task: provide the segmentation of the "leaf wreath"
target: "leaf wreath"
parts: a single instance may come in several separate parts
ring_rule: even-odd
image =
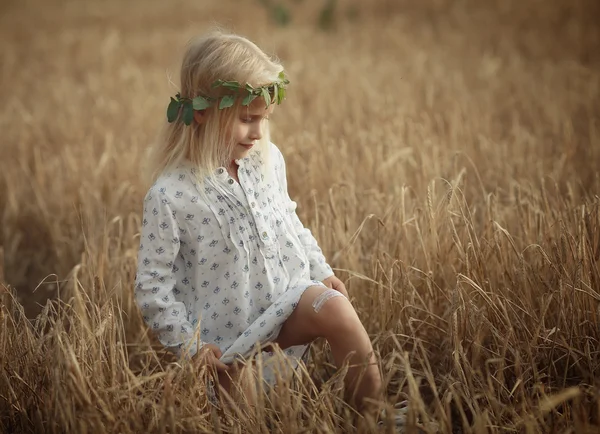
[[[229,81],[217,80],[212,84],[211,88],[223,87],[235,93],[221,97],[218,107],[221,110],[233,106],[236,98],[241,92],[245,92],[246,94],[242,102],[242,106],[249,106],[256,98],[261,97],[264,99],[267,109],[271,104],[281,104],[285,98],[286,88],[289,82],[282,71],[275,82],[256,88],[247,83],[243,85],[236,81]],[[167,119],[169,123],[176,122],[181,112],[181,118],[185,125],[190,125],[193,119],[194,110],[203,110],[213,105],[219,99],[206,96],[197,96],[191,99],[183,97],[177,92],[175,98],[171,97],[167,110]]]

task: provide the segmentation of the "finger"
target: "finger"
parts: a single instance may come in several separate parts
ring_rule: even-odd
[[[213,361],[213,363],[216,369],[221,372],[228,371],[230,370],[230,367],[221,361],[217,359]]]
[[[335,288],[338,292],[342,293],[345,297],[349,299],[349,296],[347,291],[344,285],[342,283]]]
[[[207,357],[207,362],[218,370],[221,371],[225,370],[229,370],[229,366],[222,362],[222,361],[215,357],[213,353],[210,353]]]
[[[204,344],[199,350],[198,348],[197,355],[200,357],[204,357],[212,351],[210,344]]]

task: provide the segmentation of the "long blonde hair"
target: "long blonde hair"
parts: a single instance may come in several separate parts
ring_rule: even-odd
[[[256,44],[241,36],[218,30],[193,39],[188,44],[182,61],[180,79],[181,86],[180,93],[183,98],[193,98],[199,95],[217,98],[224,96],[224,89],[220,87],[214,88],[210,85],[217,80],[236,81],[242,84],[248,83],[255,88],[277,80],[283,68],[279,61],[267,55]],[[228,166],[231,153],[234,145],[231,141],[230,134],[240,110],[248,109],[241,104],[242,98],[236,98],[235,104],[231,108],[219,109],[217,103],[206,109],[206,121],[200,124],[194,121],[188,127],[180,120],[168,124],[166,119],[159,138],[150,151],[147,169],[150,181],[154,182],[165,170],[183,163],[189,163],[195,168],[198,179],[213,175],[216,169],[221,166]],[[256,147],[267,157],[269,151],[270,139],[268,124],[263,126],[263,135]]]

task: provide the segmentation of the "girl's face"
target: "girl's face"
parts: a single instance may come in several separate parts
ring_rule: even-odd
[[[249,106],[241,108],[237,117],[234,122],[232,137],[234,145],[231,157],[232,160],[240,159],[246,156],[250,151],[262,137],[265,128],[265,124],[268,120],[268,116],[272,113],[273,105],[266,109],[264,99],[259,97],[254,100]]]

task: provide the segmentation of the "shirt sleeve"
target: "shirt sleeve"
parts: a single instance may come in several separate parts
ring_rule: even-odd
[[[194,327],[187,319],[187,310],[184,303],[175,298],[175,288],[176,280],[173,269],[174,262],[177,257],[180,248],[179,229],[175,215],[169,200],[166,195],[151,189],[144,199],[144,208],[137,267],[135,291],[135,300],[141,311],[144,321],[157,336],[159,340],[168,350],[173,352],[180,358],[186,354],[190,357],[196,353],[200,345],[194,335]]]
[[[297,231],[300,240],[303,245],[309,259],[310,273],[311,279],[322,281],[334,274],[323,253],[316,240],[309,229],[304,226],[296,213],[297,203],[290,198],[287,186],[287,181],[285,161],[283,156],[279,149],[273,144],[274,152],[274,161],[283,198],[285,202],[285,209],[292,220],[292,222]]]

